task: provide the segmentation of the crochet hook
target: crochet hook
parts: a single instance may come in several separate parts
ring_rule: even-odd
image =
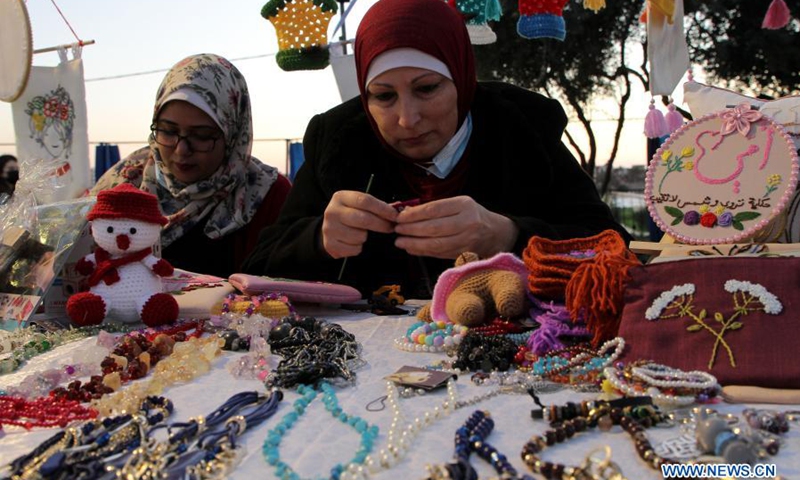
[[[337,281],[341,281],[347,262],[347,261],[349,257],[345,257],[342,263],[342,265],[338,276]],[[374,174],[373,172],[370,176],[364,193],[369,194],[374,178]]]

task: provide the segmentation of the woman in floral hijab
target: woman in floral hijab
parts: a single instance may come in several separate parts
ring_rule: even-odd
[[[148,147],[137,150],[104,174],[93,189],[93,194],[121,183],[130,183],[157,196],[162,210],[169,220],[161,235],[163,256],[177,267],[199,272],[226,276],[237,271],[241,261],[255,244],[260,229],[273,222],[290,187],[288,180],[271,167],[251,156],[253,133],[249,94],[244,77],[228,60],[212,54],[201,54],[188,57],[173,66],[162,82],[157,93]]]

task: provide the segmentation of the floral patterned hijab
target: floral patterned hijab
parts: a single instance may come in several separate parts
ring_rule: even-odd
[[[161,235],[162,247],[166,247],[205,219],[204,234],[213,239],[225,236],[247,225],[254,216],[278,175],[277,170],[251,156],[253,133],[249,94],[244,77],[228,60],[213,54],[200,54],[188,57],[176,64],[167,74],[158,90],[153,117],[154,124],[166,100],[176,91],[189,89],[196,93],[189,98],[201,98],[206,105],[194,105],[203,110],[213,112],[212,118],[218,122],[224,134],[225,146],[225,159],[216,172],[208,178],[192,184],[181,184],[169,171],[160,156],[159,147],[151,134],[148,147],[137,150],[106,173],[93,189],[93,193],[110,188],[120,183],[131,183],[157,196],[162,210],[169,220]]]

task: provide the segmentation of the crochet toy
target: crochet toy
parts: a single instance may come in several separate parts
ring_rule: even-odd
[[[76,294],[70,297],[67,303],[67,313],[74,323],[82,326],[100,324],[106,317],[132,324],[140,320],[151,327],[174,322],[178,316],[178,305],[173,296],[163,292],[161,277],[172,275],[174,269],[168,262],[153,255],[152,248],[159,240],[161,229],[167,222],[167,218],[161,214],[156,197],[151,194],[141,191],[129,184],[121,184],[116,187],[99,193],[97,202],[87,215],[97,247],[93,253],[78,261],[75,268],[80,274],[89,276],[88,284],[91,291]]]
[[[475,253],[465,252],[456,259],[455,266],[441,274],[435,286],[432,302],[421,309],[418,313],[418,318],[425,321],[449,321],[469,327],[477,326],[498,316],[510,318],[522,315],[525,311],[527,269],[522,261],[510,253],[500,253],[489,259],[481,260]]]
[[[517,26],[517,31],[520,36],[527,39],[548,38],[564,41],[566,34],[566,28],[564,20],[562,16],[562,11],[569,0],[519,0],[519,11],[520,15]]]
[[[496,35],[488,25],[488,21],[499,21],[502,14],[502,9],[498,0],[451,0],[459,13],[461,13],[465,20],[471,43],[474,45],[484,45],[493,43],[498,39]]]
[[[275,28],[278,39],[279,49],[276,60],[280,68],[286,71],[324,69],[329,63],[329,53],[327,43],[327,30],[330,20],[339,8],[334,0],[271,0],[262,7],[261,16],[271,22]]]

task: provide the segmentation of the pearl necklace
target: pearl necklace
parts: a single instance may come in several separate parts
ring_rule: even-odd
[[[341,475],[341,480],[360,480],[368,478],[384,470],[390,469],[405,457],[419,432],[437,421],[451,414],[457,407],[457,399],[455,381],[451,378],[447,384],[447,395],[444,401],[422,416],[403,424],[403,415],[400,408],[399,395],[394,383],[386,382],[387,391],[386,400],[392,412],[392,419],[391,426],[388,432],[385,446],[375,454],[371,454],[366,457],[363,466],[350,465]]]
[[[518,385],[501,386],[496,389],[465,400],[458,400],[455,380],[450,378],[446,386],[447,392],[446,397],[441,403],[422,415],[404,423],[404,416],[400,408],[400,394],[394,383],[386,382],[387,393],[386,400],[392,412],[391,426],[388,432],[385,446],[374,455],[370,454],[366,457],[363,467],[351,464],[341,475],[340,480],[365,480],[385,470],[391,469],[405,457],[413,444],[416,437],[421,431],[451,414],[456,410],[472,406],[499,395],[511,393],[525,393],[525,388]]]

